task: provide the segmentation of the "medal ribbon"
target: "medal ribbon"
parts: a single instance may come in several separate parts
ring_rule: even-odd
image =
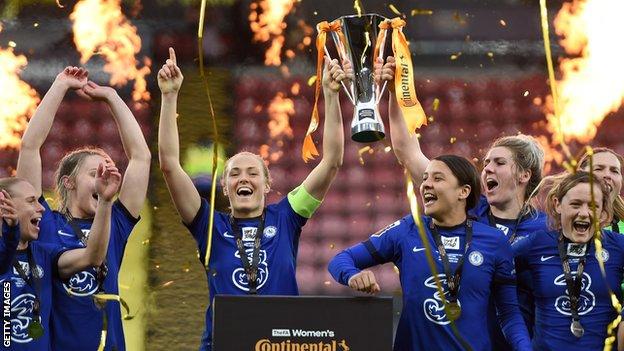
[[[451,272],[450,262],[445,248],[441,240],[441,236],[433,222],[433,219],[430,223],[430,228],[439,252],[440,257],[443,263],[445,275],[447,280],[447,284],[449,291],[449,297],[448,299],[449,303],[456,303],[459,291],[460,282],[463,268],[464,259],[469,249],[472,239],[473,233],[472,220],[467,218],[465,225],[466,239],[465,244],[464,253],[458,262],[454,273]]]
[[[302,157],[305,162],[307,162],[320,154],[319,153],[312,139],[311,134],[317,130],[319,124],[318,103],[321,88],[323,60],[324,53],[327,36],[327,32],[337,32],[342,39],[341,22],[337,20],[330,23],[326,21],[317,24],[317,28],[318,34],[316,42],[317,56],[315,95],[315,99],[310,123],[305,136],[302,149]]]
[[[251,261],[251,263],[248,258],[243,243],[242,232],[238,225],[237,220],[232,215],[230,218],[230,223],[236,242],[241,262],[247,276],[249,284],[249,294],[253,295],[257,294],[257,278],[260,258],[259,256],[261,240],[263,235],[265,222],[264,211],[260,218],[260,222],[258,226],[254,240],[254,244]]]
[[[576,276],[572,275],[567,253],[565,240],[563,234],[560,234],[558,241],[558,250],[561,260],[567,288],[568,295],[570,299],[570,306],[572,318],[572,322],[580,323],[580,317],[578,313],[578,306],[582,284],[582,279],[587,253],[590,251],[587,245],[585,249],[586,251],[584,256],[580,258]]]
[[[40,291],[40,277],[37,273],[37,267],[30,245],[26,248],[29,266],[30,276],[27,274],[19,263],[16,256],[13,260],[13,265],[19,275],[34,291],[33,318],[30,323],[28,328],[29,330],[29,336],[36,339],[42,336],[42,328],[40,314],[40,301],[39,297]],[[30,335],[35,334],[37,335]]]

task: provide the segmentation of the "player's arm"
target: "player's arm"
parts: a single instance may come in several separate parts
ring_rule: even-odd
[[[58,272],[61,279],[66,279],[75,273],[90,267],[99,266],[105,261],[110,235],[112,207],[114,197],[119,189],[122,177],[118,170],[110,161],[105,164],[100,164],[97,171],[96,180],[96,192],[98,195],[98,201],[94,219],[89,235],[87,247],[66,251],[61,254],[58,260]]]
[[[53,123],[54,118],[62,100],[69,89],[81,89],[87,82],[88,73],[84,68],[70,67],[66,67],[57,77],[37,108],[26,129],[22,138],[20,148],[16,172],[16,176],[29,182],[35,189],[38,196],[42,195],[42,165],[40,153],[40,149],[47,137]]]
[[[190,224],[199,210],[201,203],[200,196],[191,179],[181,166],[179,156],[179,139],[177,121],[177,98],[183,79],[182,73],[177,65],[174,49],[169,48],[170,57],[158,73],[158,83],[161,90],[161,109],[158,134],[158,151],[160,167],[174,204],[184,223]]]
[[[103,101],[107,103],[111,111],[118,128],[120,134],[123,147],[129,162],[125,172],[119,195],[119,199],[124,206],[133,217],[137,218],[144,204],[148,185],[151,154],[148,147],[141,129],[133,114],[124,101],[113,88],[105,86],[100,86],[90,80],[83,88],[84,93],[94,100]]]
[[[514,350],[532,350],[530,337],[526,325],[519,309],[516,284],[516,277],[514,271],[513,256],[510,245],[505,238],[501,236],[501,241],[496,254],[495,270],[492,287],[498,318],[502,328],[503,333],[507,340]]]
[[[391,141],[394,152],[397,159],[408,171],[417,186],[422,180],[422,176],[430,160],[422,152],[417,134],[410,134],[408,129],[394,91],[394,81],[396,64],[394,57],[389,56],[385,65],[380,57],[375,64],[376,77],[380,77],[382,82],[387,82],[387,86],[389,91],[389,120]],[[426,118],[425,113],[420,103],[416,100],[418,104],[418,113]]]
[[[309,194],[316,199],[321,200],[323,199],[343,162],[344,146],[344,132],[338,91],[341,87],[340,83],[347,78],[347,77],[337,60],[331,60],[326,56],[322,81],[324,97],[325,97],[325,117],[323,133],[323,156],[320,162],[311,172],[303,182],[302,185]]]
[[[20,237],[18,219],[14,204],[9,194],[3,189],[0,193],[0,221],[2,237],[0,239],[0,275],[4,274],[9,268],[14,259],[19,242]]]
[[[355,290],[364,292],[374,294],[380,291],[380,287],[376,280],[374,273],[365,269],[367,268],[396,260],[399,250],[398,248],[400,239],[409,228],[409,223],[408,225],[404,219],[393,223],[374,234],[367,240],[344,250],[335,256],[328,265],[328,269],[333,278],[338,282]]]

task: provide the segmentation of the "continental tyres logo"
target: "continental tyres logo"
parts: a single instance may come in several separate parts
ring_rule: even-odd
[[[260,339],[255,345],[255,351],[349,351],[350,348],[344,339],[339,342],[335,340],[333,340],[326,342],[306,343],[298,342],[291,342],[291,340],[287,340],[279,342],[273,342],[268,339]]]

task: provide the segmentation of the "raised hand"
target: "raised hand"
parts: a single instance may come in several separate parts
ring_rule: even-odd
[[[117,193],[119,189],[122,179],[121,175],[117,168],[112,163],[108,161],[104,163],[100,163],[97,170],[95,188],[97,194],[99,199],[106,201],[111,201]]]
[[[17,212],[13,203],[11,197],[5,189],[0,192],[0,213],[2,217],[6,222],[11,227],[15,226],[18,222]]]
[[[382,58],[378,57],[374,65],[374,78],[377,84],[383,84],[386,80],[389,84],[387,86],[390,91],[394,92],[394,79],[395,75],[396,63],[394,56],[388,56],[385,65]]]
[[[66,86],[67,88],[76,90],[84,87],[87,83],[88,75],[88,71],[82,67],[78,68],[79,67],[68,66],[60,73],[56,76],[56,81]]]
[[[348,282],[348,286],[354,290],[364,292],[372,295],[377,293],[381,290],[379,285],[376,281],[375,275],[372,271],[368,270],[364,270],[356,274],[351,277]]]
[[[157,76],[158,80],[158,84],[162,94],[164,95],[173,94],[177,94],[182,84],[183,78],[181,71],[177,65],[176,55],[174,49],[170,47],[169,50],[169,58],[159,71]]]
[[[106,86],[101,86],[92,81],[88,81],[88,83],[82,87],[82,89],[76,91],[79,95],[90,100],[99,101],[111,101],[109,100],[118,93],[112,87]]]
[[[347,78],[347,76],[340,65],[337,59],[331,59],[327,56],[325,56],[324,70],[322,83],[324,88],[328,88],[332,91],[337,92],[341,86],[341,82]]]

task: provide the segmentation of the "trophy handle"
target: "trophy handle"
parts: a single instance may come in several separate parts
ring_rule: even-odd
[[[353,105],[355,105],[355,101],[351,93],[342,80],[341,82],[340,82],[348,98],[349,98]],[[324,46],[325,55],[331,59],[331,57],[328,50],[326,46]]]

